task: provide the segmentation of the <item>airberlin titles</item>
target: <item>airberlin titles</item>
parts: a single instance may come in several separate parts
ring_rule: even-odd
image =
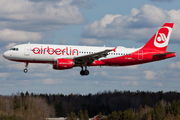
[[[64,54],[69,55],[74,55],[76,53],[78,57],[78,49],[72,49],[71,47],[67,47],[63,49],[57,48],[56,49],[52,48],[51,48],[48,46],[45,48],[44,49],[42,45],[41,48],[37,47],[36,47],[30,50],[33,51],[34,54],[45,54],[46,52],[50,55],[56,54],[57,55],[66,55]]]

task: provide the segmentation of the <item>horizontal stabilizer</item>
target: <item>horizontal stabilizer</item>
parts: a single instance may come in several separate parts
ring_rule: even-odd
[[[152,56],[163,56],[175,53],[176,52],[169,52],[167,53],[156,54]]]

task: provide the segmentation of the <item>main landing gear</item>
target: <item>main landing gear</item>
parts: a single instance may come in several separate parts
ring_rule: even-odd
[[[85,66],[85,70],[83,70],[83,66],[81,67],[82,69],[80,72],[80,75],[84,76],[85,75],[89,75],[89,71],[87,70],[87,66]]]
[[[25,67],[27,67],[23,70],[25,74],[26,73],[28,72],[27,66],[28,68],[28,62],[26,62]]]

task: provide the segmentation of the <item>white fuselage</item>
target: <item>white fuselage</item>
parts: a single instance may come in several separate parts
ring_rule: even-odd
[[[75,57],[89,55],[87,54],[92,54],[94,53],[103,51],[109,49],[114,49],[111,47],[102,47],[84,46],[65,45],[57,45],[39,44],[24,44],[20,45],[14,46],[14,48],[18,48],[18,50],[11,50],[7,51],[4,53],[4,57],[10,60],[19,61],[39,62],[50,62],[50,63],[55,61],[59,58],[61,58],[74,59]],[[105,57],[100,58],[100,60],[113,58],[130,54],[138,50],[139,49],[134,49],[121,47],[117,47],[117,48],[115,51],[109,52],[107,56]]]

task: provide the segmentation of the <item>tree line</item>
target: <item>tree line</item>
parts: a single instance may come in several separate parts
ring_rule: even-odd
[[[131,109],[127,109],[123,111],[119,110],[120,111],[112,111],[114,112],[107,114],[109,115],[103,115],[102,112],[99,112],[97,118],[100,120],[180,120],[180,100],[176,101],[174,100],[172,103],[164,101],[165,100],[160,100],[155,106],[154,108],[148,107],[150,106],[145,105],[144,108],[140,105],[139,109],[135,111],[136,110]],[[69,113],[67,117],[67,120],[89,120],[89,118],[84,116],[82,110],[80,110],[78,114],[78,116],[73,112]]]
[[[95,94],[79,95],[81,94],[71,94],[67,95],[59,94],[40,94],[28,93],[28,91],[25,93],[22,92],[15,95],[7,96],[0,96],[0,119],[7,120],[4,118],[14,118],[11,120],[20,120],[24,118],[27,120],[32,119],[36,120],[37,118],[40,119],[56,117],[67,117],[68,120],[74,116],[74,118],[82,118],[82,120],[85,120],[98,114],[101,115],[106,116],[106,119],[116,119],[115,116],[119,120],[151,120],[166,120],[166,118],[172,118],[172,120],[179,119],[180,109],[180,93],[175,91],[166,92],[160,91],[159,92],[141,91],[132,92],[128,91],[119,91],[115,90],[113,91],[109,91],[99,92]]]
[[[122,111],[129,109],[131,109],[134,111],[139,110],[140,106],[145,107],[145,105],[154,108],[159,101],[163,99],[165,101],[172,103],[174,99],[177,102],[180,98],[180,93],[176,92],[177,91],[163,92],[164,91],[155,92],[145,91],[147,92],[141,91],[132,92],[128,91],[119,91],[115,90],[113,91],[114,92],[110,91],[99,92],[95,94],[86,94],[88,95],[72,94],[67,95],[59,94],[39,94],[38,96],[42,97],[47,99],[48,104],[53,104],[55,107],[55,116],[58,117],[66,117],[68,113],[73,112],[77,114],[78,114],[79,110],[88,111],[89,117],[92,117],[96,115],[100,112],[102,112],[102,114],[107,115],[112,112],[121,110]],[[34,96],[33,93],[32,96]]]

